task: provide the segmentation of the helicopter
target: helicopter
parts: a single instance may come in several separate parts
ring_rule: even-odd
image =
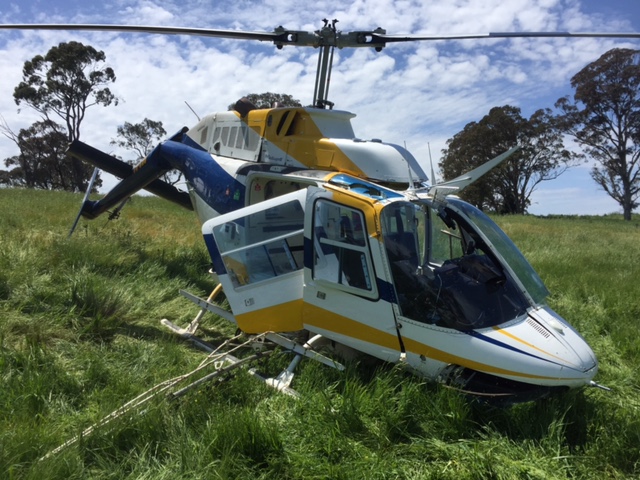
[[[375,139],[358,139],[351,124],[352,113],[335,109],[328,96],[335,48],[372,48],[378,51],[393,43],[479,38],[550,37],[605,37],[640,38],[638,33],[507,32],[472,35],[388,35],[384,29],[343,32],[326,19],[322,28],[313,32],[277,28],[271,32],[121,25],[0,24],[0,29],[90,30],[190,35],[271,42],[279,49],[290,46],[318,48],[318,64],[312,106],[258,108],[241,98],[231,111],[206,115],[193,127],[184,127],[160,144],[135,167],[77,140],[69,145],[68,153],[122,179],[101,200],[89,201],[90,184],[78,215],[91,220],[121,206],[130,196],[143,189],[194,211],[202,226],[203,238],[212,261],[211,274],[218,285],[208,300],[182,293],[203,309],[229,320],[247,335],[267,334],[267,339],[298,354],[289,368],[270,382],[279,389],[288,390],[296,363],[302,355],[341,368],[312,348],[321,338],[387,362],[400,363],[420,375],[478,397],[525,401],[573,388],[592,386],[599,367],[594,353],[577,331],[545,302],[549,293],[542,280],[508,236],[484,213],[455,195],[508,158],[517,146],[454,180],[428,185],[428,176],[416,159],[405,147]],[[185,193],[159,179],[170,170],[181,171],[189,189]],[[192,338],[198,327],[200,315],[185,329],[163,320],[173,331]],[[223,289],[231,311],[212,303],[219,289]]]

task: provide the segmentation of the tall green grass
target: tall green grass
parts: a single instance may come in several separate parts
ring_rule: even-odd
[[[1,189],[0,200],[0,477],[11,479],[204,479],[216,478],[341,479],[494,479],[640,478],[639,321],[640,226],[617,217],[562,218],[502,217],[496,219],[526,254],[552,291],[550,305],[582,332],[601,361],[597,380],[614,391],[584,390],[503,410],[471,401],[448,389],[430,384],[396,366],[378,363],[353,363],[342,373],[309,361],[301,362],[293,386],[302,394],[298,400],[274,392],[241,371],[223,382],[210,383],[172,402],[160,398],[120,418],[53,456],[38,460],[121,405],[160,382],[194,369],[205,356],[163,329],[158,322],[162,317],[186,325],[198,311],[176,293],[182,287],[204,296],[213,286],[207,275],[209,261],[193,214],[155,198],[135,198],[118,221],[97,220],[82,224],[70,240],[66,234],[81,200],[78,195],[37,191]],[[214,344],[234,334],[227,324],[207,315],[201,334]],[[290,355],[282,353],[262,360],[256,368],[273,375],[289,363]]]

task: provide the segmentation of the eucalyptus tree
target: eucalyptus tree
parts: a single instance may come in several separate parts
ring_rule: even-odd
[[[98,105],[105,106],[118,103],[118,100],[108,87],[117,79],[112,68],[102,66],[106,58],[104,52],[78,42],[72,41],[52,47],[44,56],[37,55],[23,65],[23,80],[14,89],[14,101],[19,106],[24,104],[38,112],[42,118],[41,123],[47,125],[53,124],[56,117],[63,121],[67,143],[80,138],[80,128],[88,108]],[[75,158],[67,159],[65,155],[54,151],[61,167],[66,166],[64,175],[69,177],[68,190],[81,191],[85,189],[93,169]],[[36,159],[28,157],[30,148],[23,151],[19,143],[24,161],[32,161],[36,165]],[[35,136],[32,141],[41,141]]]
[[[454,178],[517,145],[521,147],[507,161],[487,174],[460,194],[463,198],[479,208],[505,214],[524,214],[530,205],[531,194],[541,182],[555,179],[570,167],[580,160],[580,156],[564,148],[562,133],[558,130],[555,118],[549,109],[539,109],[528,119],[521,115],[521,110],[517,107],[507,105],[493,108],[479,122],[471,122],[461,131],[448,140],[440,164],[441,170],[445,181]]]
[[[265,92],[260,94],[252,93],[246,95],[243,99],[252,104],[258,108],[272,108],[273,106],[294,107],[301,107],[302,105],[299,101],[288,94]],[[228,110],[234,110],[236,103],[228,105]]]
[[[571,78],[571,85],[575,90],[572,100],[567,96],[557,100],[556,105],[562,112],[561,119],[564,130],[574,138],[588,156],[596,162],[591,172],[592,178],[602,189],[622,207],[624,219],[631,220],[633,210],[639,206],[640,192],[640,50],[616,48],[606,52],[597,60],[589,64]]]
[[[133,124],[128,121],[117,127],[117,138],[111,140],[110,144],[127,150],[135,155],[135,159],[127,161],[132,164],[137,163],[151,153],[153,149],[167,134],[162,122],[146,118],[141,122]],[[161,177],[164,181],[173,185],[179,182],[182,178],[182,174],[175,169]]]

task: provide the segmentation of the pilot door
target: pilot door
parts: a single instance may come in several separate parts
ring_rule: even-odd
[[[376,224],[375,200],[352,194],[339,189],[325,189],[310,188],[306,202],[305,233],[305,252],[303,321],[304,328],[387,361],[398,361],[401,351],[392,304],[386,300],[389,291],[381,261],[379,239]]]
[[[203,226],[203,234],[212,259],[214,268],[239,327],[246,333],[275,332],[302,330],[302,306],[304,243],[303,232],[306,189],[261,202],[209,220]]]

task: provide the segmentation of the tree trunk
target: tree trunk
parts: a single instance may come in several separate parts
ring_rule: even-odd
[[[622,205],[623,209],[623,219],[626,221],[631,221],[632,217],[632,206],[633,206],[631,201],[625,198],[625,200]]]

